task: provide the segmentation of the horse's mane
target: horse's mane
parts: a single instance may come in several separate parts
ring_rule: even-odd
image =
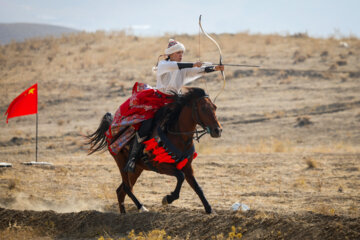
[[[168,128],[173,128],[174,126],[178,121],[180,113],[184,106],[189,106],[190,102],[195,99],[197,99],[203,97],[207,95],[203,89],[199,88],[193,88],[185,88],[187,89],[186,93],[182,94],[177,94],[179,93],[173,92],[172,100],[173,98],[173,102],[168,104],[163,107],[157,112],[155,116],[155,121],[158,123],[160,120],[160,124],[167,127]]]

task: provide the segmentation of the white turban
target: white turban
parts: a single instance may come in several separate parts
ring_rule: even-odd
[[[165,54],[168,55],[169,55],[176,52],[181,51],[185,51],[185,48],[183,44],[172,39],[169,39],[169,42],[168,47],[165,51]]]

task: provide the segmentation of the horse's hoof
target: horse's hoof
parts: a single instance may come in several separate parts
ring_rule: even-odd
[[[164,197],[163,197],[162,201],[162,205],[165,205],[163,206],[168,205],[167,196],[166,196]]]
[[[207,214],[209,214],[213,213],[212,208],[211,210],[211,206],[210,208],[206,208],[205,210]]]
[[[149,211],[146,207],[142,205],[142,206],[139,210],[139,212],[149,212]]]

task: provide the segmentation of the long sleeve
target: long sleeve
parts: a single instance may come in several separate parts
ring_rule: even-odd
[[[180,67],[185,67],[180,69],[177,62],[164,60],[159,62],[157,69],[157,83],[156,88],[166,93],[171,93],[171,91],[179,92],[184,85],[193,81],[198,78],[202,76],[202,73],[204,73],[204,69],[196,67],[191,67],[191,65],[187,63]]]
[[[177,63],[172,61],[160,61],[157,68],[157,75],[161,75],[165,73],[174,71],[179,70]]]

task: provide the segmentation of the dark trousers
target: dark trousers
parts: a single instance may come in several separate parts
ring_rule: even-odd
[[[144,121],[143,121],[138,131],[138,134],[140,138],[142,138],[149,135],[151,130],[152,130],[152,125],[153,119],[151,118],[152,119],[148,119]]]

